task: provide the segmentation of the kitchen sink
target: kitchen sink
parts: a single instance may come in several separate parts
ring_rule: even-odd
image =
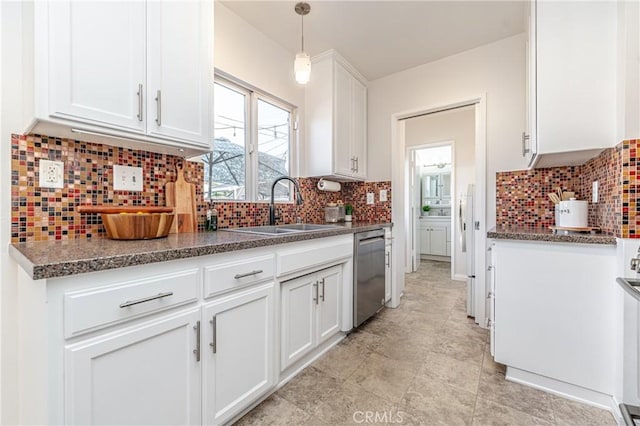
[[[625,291],[635,298],[640,301],[640,279],[636,278],[628,278],[618,277],[616,280],[622,287]]]
[[[260,226],[238,228],[226,229],[226,231],[234,232],[247,233],[266,235],[279,235],[296,233],[332,229],[339,228],[334,225],[308,224],[289,224],[287,225],[282,225]]]

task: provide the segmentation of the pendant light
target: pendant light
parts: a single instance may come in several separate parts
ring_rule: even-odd
[[[305,84],[310,80],[311,64],[310,57],[304,50],[304,15],[307,15],[310,11],[310,5],[305,2],[300,2],[295,5],[295,12],[301,16],[301,52],[297,53],[294,62],[294,72],[296,81],[300,84]]]

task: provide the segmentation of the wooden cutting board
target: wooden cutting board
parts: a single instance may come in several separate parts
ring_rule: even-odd
[[[176,163],[177,178],[175,182],[170,182],[165,185],[166,203],[166,207],[174,207],[175,218],[172,227],[171,233],[176,233],[197,232],[197,226],[195,184],[186,181],[184,175],[184,163]]]

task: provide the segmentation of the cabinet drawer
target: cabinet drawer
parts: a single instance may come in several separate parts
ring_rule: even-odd
[[[280,276],[299,271],[307,270],[324,264],[336,261],[353,256],[353,237],[349,236],[338,241],[316,241],[311,245],[306,245],[290,250],[282,250],[278,251],[277,266],[277,276]]]
[[[64,298],[64,322],[65,338],[69,338],[125,321],[198,300],[200,277],[199,268],[189,270],[155,276],[143,279],[98,288],[65,293]]]
[[[260,256],[249,258],[245,258],[239,261],[221,263],[205,267],[204,270],[204,297],[209,297],[224,292],[273,278],[274,272],[274,265],[275,255],[271,254],[269,255]]]

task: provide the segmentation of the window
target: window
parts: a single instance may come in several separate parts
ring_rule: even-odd
[[[204,200],[229,200],[260,201],[270,199],[272,182],[278,176],[289,175],[293,116],[296,111],[293,107],[263,93],[259,93],[241,85],[217,76],[214,83],[214,150],[202,157],[205,164]],[[280,181],[275,190],[275,200],[280,201],[291,201],[291,191],[288,181]]]

